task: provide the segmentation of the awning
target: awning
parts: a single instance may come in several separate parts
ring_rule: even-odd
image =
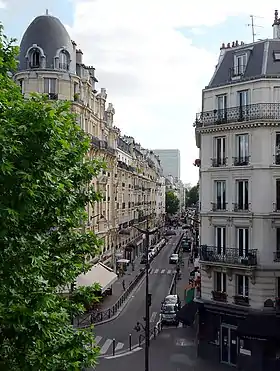
[[[92,267],[90,271],[85,274],[80,275],[77,279],[77,287],[82,286],[89,286],[95,283],[99,283],[101,287],[102,291],[102,293],[112,285],[118,278],[117,276],[112,269],[101,263],[98,263]]]
[[[255,314],[252,313],[247,316],[239,325],[237,329],[237,334],[241,337],[257,339],[261,340],[268,339],[276,339],[280,340],[280,331],[279,333],[280,325],[280,317],[276,317],[276,313],[269,314],[265,313]]]
[[[188,326],[192,325],[195,319],[195,316],[197,312],[198,308],[198,306],[196,302],[192,301],[189,303],[184,305],[177,314],[177,319],[184,324]]]

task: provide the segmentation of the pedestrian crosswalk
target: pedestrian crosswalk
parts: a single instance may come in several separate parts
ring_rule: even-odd
[[[150,270],[150,274],[166,274],[171,275],[177,272],[172,269],[165,269],[153,268]]]
[[[114,340],[112,339],[103,339],[103,337],[101,336],[96,335],[95,338],[95,345],[99,347],[100,349],[100,355],[103,356],[107,354],[109,354],[113,352],[113,346]],[[119,352],[120,351],[124,348],[124,343],[115,341],[115,353]]]

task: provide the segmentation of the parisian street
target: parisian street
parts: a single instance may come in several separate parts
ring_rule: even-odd
[[[159,370],[164,371],[223,371],[226,369],[221,365],[212,365],[206,362],[196,358],[195,335],[193,329],[189,328],[171,328],[165,327],[156,339],[152,340],[150,344],[150,371],[155,371]],[[141,350],[125,355],[113,357],[108,357],[102,360],[97,367],[97,371],[109,371],[113,370],[132,371],[144,371],[144,349]]]
[[[96,338],[96,342],[100,348],[100,362],[102,365],[103,359],[101,358],[112,354],[113,339],[115,339],[116,348],[116,352],[125,350],[129,348],[129,334],[132,334],[132,347],[138,343],[139,335],[134,329],[137,322],[144,323],[143,318],[145,315],[145,284],[141,285],[131,298],[129,302],[118,318],[110,322],[95,327],[94,331]],[[182,231],[177,231],[177,236],[172,236],[157,256],[156,256],[151,264],[149,279],[150,292],[152,295],[152,304],[150,308],[150,317],[151,329],[155,326],[159,318],[161,303],[164,298],[167,294],[172,280],[172,276],[176,266],[169,263],[169,257],[177,245],[181,235]],[[101,365],[96,368],[99,371]]]

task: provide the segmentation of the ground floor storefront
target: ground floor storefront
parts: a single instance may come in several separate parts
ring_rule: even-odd
[[[211,360],[214,362],[225,364],[243,371],[251,370],[258,371],[280,371],[280,317],[277,317],[276,312],[267,313],[263,312],[254,313],[244,310],[232,309],[228,307],[219,308],[215,305],[200,305],[198,310],[197,323],[197,347],[198,357]]]

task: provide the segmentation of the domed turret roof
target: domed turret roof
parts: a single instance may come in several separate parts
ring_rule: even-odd
[[[67,31],[64,26],[58,18],[48,15],[42,15],[44,16],[39,16],[34,19],[27,29],[24,34],[20,45],[19,68],[21,70],[27,69],[27,63],[26,56],[29,49],[35,44],[42,49],[46,58],[45,68],[53,68],[54,59],[59,49],[64,48],[66,49],[72,58],[73,52],[73,47],[71,39]]]

